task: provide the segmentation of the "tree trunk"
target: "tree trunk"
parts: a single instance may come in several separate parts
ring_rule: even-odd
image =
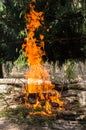
[[[0,78],[3,78],[2,66],[2,64],[0,64]]]

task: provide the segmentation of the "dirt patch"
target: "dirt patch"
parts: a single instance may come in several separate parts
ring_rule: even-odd
[[[4,118],[0,118],[0,130],[20,130],[19,126],[16,124],[10,123],[8,119]]]

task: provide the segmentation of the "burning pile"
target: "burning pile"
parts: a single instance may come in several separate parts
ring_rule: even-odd
[[[26,27],[27,31],[28,34],[26,39],[25,40],[26,44],[23,44],[22,48],[25,50],[25,55],[28,59],[28,64],[30,64],[30,66],[29,70],[26,75],[28,82],[24,91],[25,97],[25,105],[28,107],[34,108],[34,109],[38,108],[42,109],[42,112],[50,114],[52,114],[52,109],[61,109],[63,105],[63,102],[60,101],[60,94],[55,90],[54,89],[54,85],[51,83],[50,78],[48,72],[44,66],[43,59],[42,61],[42,56],[45,55],[44,48],[44,35],[42,34],[39,35],[39,39],[38,41],[35,37],[35,31],[39,29],[43,24],[44,26],[44,19],[43,12],[36,12],[35,9],[35,0],[32,0],[30,6],[30,12],[25,15],[25,17],[28,23]]]

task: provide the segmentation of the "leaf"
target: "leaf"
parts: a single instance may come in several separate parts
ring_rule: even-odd
[[[3,2],[0,1],[0,12],[4,11],[5,5],[4,6]]]

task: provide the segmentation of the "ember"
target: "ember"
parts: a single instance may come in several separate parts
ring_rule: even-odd
[[[40,108],[42,111],[39,113],[46,115],[46,113],[48,114],[52,114],[52,111],[53,109],[58,110],[62,109],[63,103],[64,102],[60,101],[60,94],[55,90],[54,89],[54,85],[51,83],[50,78],[48,72],[44,66],[44,64],[42,58],[44,54],[45,56],[44,45],[44,35],[40,33],[39,40],[35,38],[35,31],[40,27],[43,25],[44,27],[44,19],[43,12],[36,12],[35,9],[35,0],[32,0],[30,6],[30,10],[29,14],[25,14],[25,17],[28,23],[26,27],[27,31],[28,34],[26,40],[25,38],[26,44],[23,44],[22,47],[25,51],[25,55],[28,59],[28,64],[30,64],[30,66],[29,70],[26,75],[27,81],[28,79],[28,84],[26,86],[24,91],[25,97],[25,106],[30,107],[36,109],[36,108]],[[34,114],[38,114],[39,112],[36,111]],[[29,113],[32,114],[34,113]]]

